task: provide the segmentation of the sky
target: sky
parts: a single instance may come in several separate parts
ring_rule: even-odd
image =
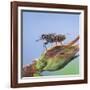
[[[22,31],[23,41],[22,45],[23,53],[22,57],[23,59],[23,65],[29,64],[33,62],[32,61],[40,57],[41,53],[46,49],[43,46],[43,41],[36,42],[37,38],[38,40],[42,34],[47,33],[45,34],[50,33],[62,34],[66,35],[66,40],[63,41],[64,45],[65,44],[71,41],[76,37],[79,35],[79,16],[81,15],[77,14],[61,13],[52,13],[40,12],[26,11],[22,11]],[[49,45],[51,45],[50,43]],[[48,48],[48,45],[47,46]]]

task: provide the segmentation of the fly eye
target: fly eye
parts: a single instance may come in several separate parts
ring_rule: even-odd
[[[42,38],[45,38],[45,35],[42,35]]]

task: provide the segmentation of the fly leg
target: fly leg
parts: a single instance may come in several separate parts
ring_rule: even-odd
[[[63,45],[62,41],[61,43],[60,41],[61,45],[62,47]]]
[[[47,51],[46,43],[47,45],[48,43],[49,42],[44,42],[43,47],[45,47],[46,51]]]
[[[57,45],[57,40],[56,42],[56,47]]]

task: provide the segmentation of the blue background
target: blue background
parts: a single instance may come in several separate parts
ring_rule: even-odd
[[[69,42],[74,39],[74,38],[78,36],[79,32],[79,14],[75,14],[63,13],[53,13],[37,12],[27,11],[23,11],[22,14],[22,18],[23,22],[22,20],[23,24],[22,22],[23,26],[22,24],[23,28],[22,26],[23,32],[22,31],[23,35],[23,48],[22,46],[23,50],[23,56],[22,54],[23,61],[23,65],[32,63],[33,60],[40,57],[41,53],[43,52],[45,48],[43,47],[43,43],[42,41],[36,42],[36,40],[40,38],[40,36],[44,33],[52,33],[61,34],[65,34],[67,38],[63,43],[65,44]]]

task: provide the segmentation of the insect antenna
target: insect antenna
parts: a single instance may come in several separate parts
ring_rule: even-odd
[[[41,40],[43,39],[39,39],[37,40],[35,41],[37,42]]]

